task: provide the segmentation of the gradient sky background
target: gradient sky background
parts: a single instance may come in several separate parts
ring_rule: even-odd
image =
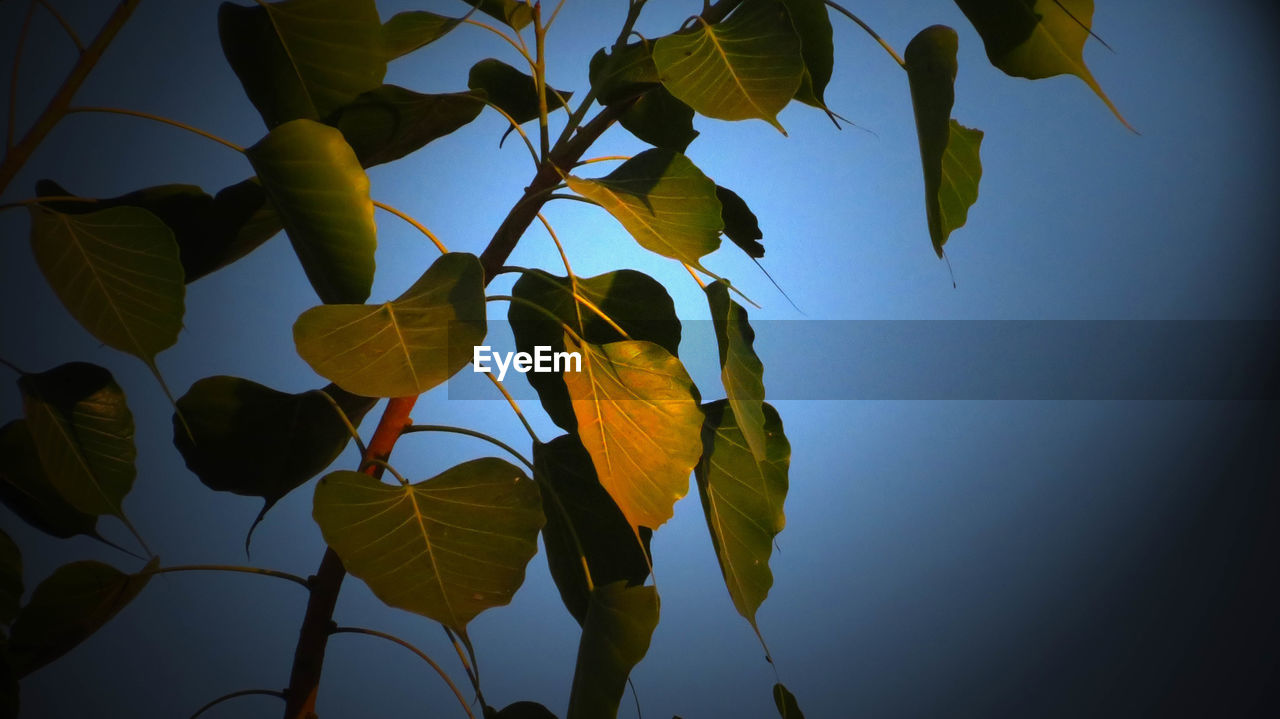
[[[772,560],[776,584],[759,617],[781,674],[810,717],[1142,716],[1210,706],[1224,712],[1263,695],[1277,702],[1277,410],[1273,401],[777,401],[793,447],[787,529]],[[951,1],[850,0],[849,5],[900,51],[923,26],[945,22],[962,34],[955,118],[985,131],[981,198],[947,246],[958,288],[932,252],[925,227],[917,146],[905,74],[859,29],[835,16],[837,54],[828,103],[860,127],[836,131],[822,113],[796,104],[780,115],[790,138],[759,122],[729,124],[700,118],[689,155],[708,175],[742,195],[762,220],[767,268],[811,319],[1278,319],[1276,12],[1270,2],[1099,1],[1094,26],[1117,52],[1091,42],[1085,55],[1102,85],[1142,135],[1129,134],[1078,79],[1012,79],[989,66],[977,36]],[[183,574],[157,578],[131,607],[87,643],[22,684],[26,717],[183,716],[225,691],[284,686],[305,598],[297,586],[255,577]],[[96,345],[44,286],[29,253],[25,213],[0,213],[0,355],[33,371],[78,358],[108,366],[128,392],[138,426],[139,477],[125,507],[164,563],[243,563],[242,542],[259,500],[209,492],[188,472],[170,442],[170,409],[141,362]],[[768,692],[775,676],[723,587],[696,497],[687,497],[653,541],[663,620],[634,679],[646,717],[774,717]],[[158,362],[176,394],[208,374],[237,374],[291,392],[323,384],[293,352],[289,326],[316,299],[282,236],[239,263],[188,287],[186,333]],[[218,49],[215,1],[145,1],[76,101],[169,115],[248,146],[265,131]],[[75,115],[61,124],[2,199],[27,198],[38,178],[53,177],[74,192],[107,197],[151,184],[187,182],[215,190],[251,174],[245,158],[199,137],[131,118]],[[371,170],[374,197],[416,215],[455,250],[478,252],[531,175],[527,154],[516,139],[497,149],[504,122],[493,113],[398,164]],[[512,606],[485,613],[471,625],[490,703],[532,699],[564,712],[578,636],[538,556]],[[337,636],[331,641],[320,702],[321,717],[457,715],[439,679],[402,649],[365,637]],[[553,203],[548,212],[581,276],[632,266],[665,282],[684,318],[706,318],[703,295],[678,265],[646,254],[602,211],[576,203]],[[507,45],[478,29],[466,28],[392,66],[386,81],[423,91],[465,90],[467,67],[487,55],[518,64]],[[590,54],[613,40],[625,3],[569,0],[549,39],[551,83],[582,91]],[[323,551],[307,487],[279,502],[255,535],[253,563],[309,575]],[[45,14],[36,13],[16,109],[25,128],[71,63],[74,49]],[[359,581],[346,582],[336,620],[402,634],[452,669],[444,634],[426,620],[382,606]],[[436,251],[401,221],[380,212],[376,301],[400,294]],[[87,540],[52,541],[0,510],[0,522],[23,548],[28,591],[60,563],[93,556],[132,569],[134,561]],[[477,426],[526,448],[527,437],[501,402],[449,400],[441,389],[418,402],[417,421]],[[490,450],[466,438],[413,435],[398,446],[393,462],[417,480]],[[707,263],[765,306],[752,319],[803,320],[729,243]],[[700,3],[652,0],[637,29],[651,38],[674,30]],[[719,396],[711,339],[691,337],[682,351],[706,397]],[[553,246],[533,228],[511,263],[557,268]],[[54,0],[88,38],[112,4]],[[11,59],[24,2],[0,2],[0,58]],[[261,696],[228,704],[208,717],[277,717],[280,705]],[[765,353],[766,381],[789,374],[788,356],[805,348],[774,345]],[[637,153],[642,146],[619,129],[607,134],[595,154]],[[21,414],[15,383],[0,382],[0,419]],[[848,372],[862,349],[851,345],[826,371]],[[383,18],[415,4],[382,0]],[[461,2],[428,2],[424,8],[457,13]],[[540,416],[535,426],[545,440],[558,432]],[[619,716],[635,716],[629,696]]]

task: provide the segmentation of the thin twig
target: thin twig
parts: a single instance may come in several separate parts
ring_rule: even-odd
[[[141,118],[165,124],[185,130],[212,140],[240,153],[244,153],[245,149],[241,146],[208,132],[179,121],[145,112],[120,108],[92,106],[67,107],[66,113],[99,113],[116,114]]]
[[[422,224],[407,214],[387,204],[377,201],[373,201],[373,205],[398,217],[418,230],[432,241],[442,254],[447,254],[449,251],[445,245],[439,240],[437,236]]]
[[[48,0],[38,0],[39,4],[45,8],[54,18],[59,24],[81,53],[85,52],[85,46],[74,29],[58,9]]]
[[[440,666],[424,652],[405,640],[390,634],[376,630],[359,627],[336,627],[329,633],[334,634],[357,634],[380,638],[397,644],[409,650],[431,666],[434,671],[444,680],[459,701],[467,715],[472,719],[476,719],[467,701],[458,688]]]
[[[509,445],[485,433],[465,428],[446,425],[412,425],[403,429],[403,433],[432,432],[452,433],[469,436],[481,439],[501,448],[522,462],[532,471],[534,465],[518,451]]]
[[[210,709],[226,701],[240,697],[256,695],[272,696],[283,700],[285,697],[284,692],[277,690],[253,689],[251,690],[243,690],[227,694],[217,698],[203,706],[192,715],[189,719],[196,719]]]
[[[17,89],[20,72],[21,61],[30,26],[38,0],[31,0],[21,26],[11,70],[9,90],[9,104],[5,147],[6,155],[13,146],[13,140],[16,130]]]
[[[153,575],[178,572],[199,571],[208,571],[253,574],[278,578],[293,582],[305,588],[310,589],[310,585],[305,578],[289,573],[277,570],[254,567],[226,565],[181,565],[177,566],[158,567],[145,573]]]
[[[832,0],[824,0],[825,4],[845,16],[859,26],[887,51],[900,66],[905,70],[906,64],[902,57],[877,33],[868,25],[853,13]]]
[[[367,455],[367,449],[358,433],[356,428],[341,406],[338,403],[329,393],[323,390],[316,390],[322,398],[324,398],[333,409],[343,423],[348,432],[349,436],[353,439],[361,456]]]

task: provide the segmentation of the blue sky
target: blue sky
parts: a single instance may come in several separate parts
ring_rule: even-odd
[[[1191,627],[1210,626],[1236,595],[1267,487],[1257,454],[1277,429],[1274,402],[779,401],[793,449],[787,528],[772,561],[776,585],[759,618],[780,672],[810,716],[882,717],[1112,714],[1161,706],[1209,652]],[[978,38],[952,2],[865,0],[848,4],[899,50],[927,24],[952,24],[962,36],[954,117],[984,131],[982,197],[946,247],[957,286],[930,247],[922,204],[919,159],[905,73],[860,30],[836,16],[836,67],[827,102],[858,126],[837,131],[823,113],[795,104],[780,115],[789,138],[762,122],[724,123],[698,118],[689,157],[712,178],[740,193],[761,219],[769,271],[807,315],[801,317],[731,244],[706,261],[763,305],[751,317],[779,321],[878,319],[1277,319],[1277,215],[1275,11],[1262,2],[1099,1],[1094,27],[1117,51],[1090,42],[1085,55],[1096,77],[1142,136],[1129,133],[1075,77],[1026,82],[990,68]],[[165,576],[93,640],[23,683],[33,716],[81,716],[85,700],[135,716],[177,716],[228,690],[283,686],[305,598],[297,587],[251,577]],[[210,492],[186,471],[170,442],[169,407],[140,362],[102,347],[77,327],[40,280],[27,246],[24,214],[0,213],[0,355],[31,370],[79,358],[108,366],[126,389],[138,423],[139,479],[125,506],[164,563],[237,562],[258,501]],[[663,620],[634,679],[646,717],[770,717],[772,671],[723,588],[697,501],[689,496],[653,540]],[[238,264],[188,287],[186,332],[158,363],[176,393],[206,375],[232,373],[292,392],[321,383],[294,353],[289,328],[298,314],[317,302],[282,236]],[[265,131],[218,50],[214,1],[144,2],[76,103],[125,107],[175,117],[247,146]],[[208,140],[131,118],[80,115],[65,119],[2,199],[22,199],[43,176],[84,194],[110,196],[151,184],[184,182],[215,190],[252,173],[245,159]],[[514,137],[498,150],[503,120],[489,115],[396,165],[371,170],[374,197],[417,216],[453,250],[478,252],[531,176],[530,158]],[[567,698],[577,637],[538,556],[514,605],[484,614],[472,625],[490,702],[538,699],[560,713]],[[395,715],[449,699],[440,683],[406,652],[362,637],[335,637],[327,662],[321,716]],[[581,276],[632,266],[665,282],[685,319],[706,318],[703,295],[681,267],[643,252],[602,210],[564,201],[547,210]],[[518,64],[509,47],[478,29],[465,28],[393,66],[386,81],[423,91],[465,90],[467,67],[487,55]],[[568,1],[549,41],[552,85],[583,91],[589,55],[614,37],[624,3]],[[308,574],[323,553],[307,487],[281,501],[255,535],[253,563]],[[73,49],[39,13],[25,62],[16,115],[25,127],[72,60]],[[410,227],[381,212],[375,301],[398,295],[436,254]],[[346,582],[338,620],[402,634],[449,664],[444,634],[424,620],[382,607],[361,584]],[[482,427],[523,447],[528,438],[501,402],[448,400],[439,390],[418,402],[417,420]],[[87,541],[54,542],[3,513],[0,520],[25,550],[28,588],[64,561],[94,556],[131,566]],[[489,450],[467,439],[416,435],[396,449],[395,464],[419,480]],[[637,30],[652,38],[675,29],[699,3],[652,0]],[[693,337],[682,351],[706,397],[718,396],[711,339]],[[559,267],[551,241],[535,226],[512,257],[513,265]],[[59,3],[86,37],[105,14],[105,3]],[[0,5],[0,57],[11,58],[22,2]],[[605,135],[594,155],[633,154],[643,146],[618,129]],[[275,716],[280,707],[259,697],[208,716]],[[766,356],[766,381],[788,374],[791,347]],[[0,382],[0,420],[20,415],[16,387]],[[858,346],[828,367],[833,376],[855,364]],[[384,18],[412,5],[381,1]],[[426,9],[456,12],[461,3],[431,2]],[[545,440],[556,432],[540,417],[535,426]]]

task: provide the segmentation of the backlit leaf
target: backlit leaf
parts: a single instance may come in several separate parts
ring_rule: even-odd
[[[646,92],[620,116],[619,123],[637,138],[658,148],[683,153],[687,147],[700,134],[693,127],[694,110],[674,97],[664,87],[656,87]]]
[[[111,347],[139,357],[154,370],[154,356],[175,343],[183,322],[185,287],[178,246],[170,229],[152,213],[137,207],[114,207],[84,214],[70,215],[32,204],[31,244],[36,262],[48,283],[74,318],[96,338]]]
[[[425,11],[406,11],[398,13],[383,24],[383,42],[386,60],[392,60],[408,54],[429,44],[442,37],[460,24],[460,20]]]
[[[30,600],[14,622],[9,640],[9,661],[16,675],[23,677],[57,659],[87,639],[129,604],[146,586],[159,562],[155,557],[137,574],[126,574],[109,565],[94,561],[79,561],[62,566],[35,588]]]
[[[359,303],[368,298],[373,279],[376,232],[368,179],[357,157],[339,130],[310,120],[293,120],[277,127],[246,153],[275,209],[312,286],[325,303]]]
[[[107,369],[91,364],[77,362],[62,365],[43,373],[23,375],[18,382],[23,398],[26,421],[46,476],[66,502],[85,514],[123,516],[122,501],[131,489],[136,474],[133,418],[122,390]]]
[[[795,697],[782,683],[776,683],[772,690],[774,701],[780,716],[784,719],[804,719],[804,715],[800,710]]]
[[[567,609],[581,625],[586,620],[590,595],[589,587],[621,581],[629,585],[641,585],[649,575],[649,562],[646,555],[651,532],[646,528],[641,528],[644,550],[621,511],[597,480],[591,457],[574,435],[562,435],[545,444],[534,444],[534,477],[540,488],[546,522],[543,531],[549,569]],[[583,564],[590,573],[591,585],[587,581]]]
[[[954,29],[936,24],[920,32],[909,44],[904,55],[908,74],[916,120],[924,177],[926,211],[930,236],[937,256],[943,257],[943,246],[952,231],[964,225],[968,210],[977,200],[982,169],[979,154],[983,132],[962,126],[950,118],[954,98],[954,81],[956,76],[958,39]]]
[[[763,407],[765,392],[763,381],[763,365],[753,348],[755,334],[749,323],[746,310],[729,296],[728,287],[724,281],[718,280],[705,287],[719,349],[721,377],[728,401],[737,419],[737,425],[754,457],[763,462],[766,457],[765,417]]]
[[[747,0],[721,24],[709,25],[702,21],[690,29],[658,39],[655,44],[653,58],[664,85],[674,96],[705,116],[726,120],[763,119],[785,133],[776,116],[800,90],[805,67],[800,38],[793,27],[784,4],[776,0]]]
[[[53,536],[61,538],[84,535],[100,538],[96,530],[97,516],[81,512],[66,501],[50,481],[41,466],[35,443],[25,420],[13,420],[0,429],[0,502],[33,527]]]
[[[435,477],[406,487],[387,485],[366,474],[347,471],[334,472],[321,479],[316,488],[313,513],[327,544],[337,553],[348,571],[365,582],[384,603],[433,619],[464,635],[467,623],[485,609],[508,604],[523,581],[526,566],[537,550],[537,535],[544,522],[537,486],[517,468],[493,457],[460,464]]]
[[[0,529],[0,625],[9,625],[17,615],[20,608],[23,591],[23,568],[20,550],[7,533]]]
[[[386,72],[387,50],[384,45],[384,30],[373,0],[288,0],[245,7],[224,1],[218,12],[218,30],[223,51],[249,97],[270,129],[299,118],[320,120],[364,92],[379,87]]]
[[[363,94],[328,120],[341,131],[365,168],[396,160],[417,150],[434,140],[453,132],[476,118],[484,106],[483,101],[470,93],[422,94],[393,85],[385,85]]]
[[[832,75],[834,59],[833,32],[824,0],[783,0],[794,28],[800,38],[804,65],[803,77],[795,96],[798,101],[826,110],[824,91]]]
[[[723,224],[715,183],[708,178],[684,155],[661,149],[651,149],[636,155],[602,178],[584,179],[570,175],[566,182],[573,191],[598,204],[615,217],[640,245],[653,252],[695,266],[700,266],[700,258],[718,248]]]
[[[584,278],[576,278],[578,294],[606,315],[633,339],[654,342],[675,356],[678,352],[681,336],[681,326],[672,301],[665,288],[653,278],[634,270],[622,270]],[[575,311],[575,302],[568,277],[555,276],[540,270],[534,270],[521,276],[511,291],[514,296],[547,310],[589,342],[599,344],[626,339],[605,320],[587,306],[580,306]],[[546,315],[521,302],[514,302],[509,305],[508,316],[518,350],[532,353],[537,346],[550,347],[552,352],[564,351],[562,326]],[[567,431],[576,431],[577,423],[563,378],[557,373],[530,373],[524,376],[539,394],[543,407],[554,422]]]
[[[704,418],[697,404],[695,386],[679,360],[655,343],[632,340],[597,345],[588,343],[578,344],[566,335],[566,349],[582,354],[582,371],[563,374],[577,419],[579,437],[592,458],[600,484],[608,491],[635,531],[642,526],[656,529],[672,516],[674,503],[688,492],[689,476],[701,453],[700,429]]]
[[[469,72],[468,86],[471,90],[482,92],[489,102],[503,110],[517,122],[522,124],[538,117],[539,113],[538,95],[534,78],[497,59],[487,58],[475,64]],[[564,106],[561,97],[565,101],[572,97],[572,92],[556,91],[548,85],[545,92],[548,113]]]
[[[619,582],[595,587],[580,641],[575,672],[566,719],[605,719],[616,716],[631,669],[642,660],[648,649],[652,634],[659,620],[660,601],[656,590],[650,586],[629,587]]]
[[[532,7],[522,0],[462,0],[465,4],[477,7],[480,11],[503,22],[517,31],[532,23]]]
[[[764,405],[764,459],[757,460],[748,445],[728,401],[721,400],[704,406],[707,417],[703,432],[703,455],[695,474],[709,531],[726,586],[737,611],[755,627],[756,613],[774,583],[769,564],[774,539],[785,525],[783,504],[788,487],[790,448],[777,412],[768,404]]]
[[[328,467],[340,455],[350,441],[349,433],[336,411],[318,390],[291,395],[239,377],[215,376],[198,380],[176,404],[187,427],[174,415],[174,442],[189,468],[209,489],[262,498],[266,501],[258,520],[281,498]],[[356,426],[377,400],[351,394],[334,385],[323,388]]]
[[[765,250],[761,242],[763,235],[756,216],[741,197],[733,191],[717,185],[716,194],[722,205],[722,215],[724,226],[724,235],[750,257],[757,259],[764,256]]]
[[[988,57],[993,65],[1012,76],[1037,79],[1064,74],[1076,75],[1088,85],[1127,128],[1133,129],[1101,88],[1084,61],[1083,48],[1090,34],[1094,9],[1094,0],[955,0],[982,37]]]
[[[299,355],[319,374],[352,393],[368,397],[416,396],[445,381],[472,360],[473,347],[482,341],[486,332],[483,270],[476,256],[463,253],[449,253],[437,259],[414,284],[396,300],[378,305],[322,305],[305,311],[294,324],[293,333]]]

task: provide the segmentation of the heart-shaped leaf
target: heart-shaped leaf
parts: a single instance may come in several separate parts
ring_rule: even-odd
[[[0,625],[9,625],[18,614],[24,589],[23,584],[23,568],[20,550],[6,532],[0,530]]]
[[[776,115],[798,93],[805,71],[805,64],[800,37],[796,33],[784,4],[778,0],[746,0],[722,23],[710,25],[699,19],[696,27],[656,40],[653,59],[664,85],[674,96],[705,116],[726,120],[763,119],[786,134]]]
[[[782,0],[787,10],[793,26],[800,39],[804,69],[802,80],[795,96],[798,101],[826,110],[824,91],[832,75],[834,59],[833,31],[824,0]]]
[[[484,458],[460,464],[433,478],[408,486],[390,486],[364,473],[341,471],[329,474],[317,484],[313,514],[328,545],[338,554],[347,570],[364,581],[385,604],[426,616],[464,635],[467,623],[485,609],[508,604],[524,579],[526,565],[537,551],[537,535],[544,522],[537,486],[516,467],[496,458]]]
[[[642,660],[648,649],[652,634],[659,620],[660,601],[656,590],[650,586],[629,587],[621,582],[596,587],[591,596],[590,606],[580,641],[575,672],[566,719],[596,719],[616,716],[631,669]]]
[[[475,64],[469,72],[468,87],[473,91],[482,92],[489,102],[500,108],[518,123],[522,124],[539,117],[539,103],[535,80],[530,76],[503,62],[493,58],[487,58]],[[546,104],[548,112],[562,108],[571,96],[571,92],[555,90],[548,85],[545,89]]]
[[[765,392],[763,381],[763,365],[753,348],[754,332],[749,323],[746,309],[730,298],[727,284],[720,279],[705,287],[719,349],[722,381],[728,401],[737,419],[737,426],[756,460],[766,461],[766,448],[765,417],[763,407]]]
[[[218,12],[218,31],[223,51],[248,96],[270,129],[295,119],[321,120],[362,93],[380,86],[386,71],[387,53],[383,28],[374,0],[287,0],[244,7],[224,1]]]
[[[96,516],[105,514],[125,518],[121,503],[132,487],[136,474],[133,418],[122,390],[107,369],[91,364],[77,362],[62,365],[43,373],[23,375],[18,383],[23,396],[26,421],[45,474],[64,500],[82,513]]]
[[[1084,61],[1083,48],[1090,34],[1094,9],[1094,0],[955,0],[957,4],[982,37],[987,55],[993,65],[1012,76],[1037,79],[1064,74],[1075,75],[1085,82],[1128,129],[1133,129],[1101,88]]]
[[[453,132],[476,118],[484,106],[484,102],[472,93],[422,94],[393,85],[385,85],[363,94],[330,117],[329,122],[341,131],[365,168],[396,160],[417,150],[434,140]]]
[[[571,175],[566,180],[572,190],[601,206],[617,219],[639,244],[652,252],[699,267],[700,258],[718,248],[723,224],[715,183],[708,178],[684,155],[661,149],[650,149],[632,157],[606,176],[598,179],[583,179]]]
[[[383,42],[386,60],[389,61],[406,55],[439,39],[459,25],[461,21],[456,18],[448,17],[425,11],[407,11],[398,13],[383,24]]]
[[[396,300],[378,305],[325,305],[306,310],[294,324],[293,333],[299,355],[319,374],[351,393],[369,397],[417,396],[446,380],[471,361],[474,346],[482,341],[486,333],[483,269],[474,254],[450,253],[438,258],[417,282]]]
[[[151,212],[137,207],[118,206],[83,214],[68,214],[31,204],[31,244],[35,259],[44,277],[72,316],[90,333],[105,344],[140,358],[155,371],[154,356],[176,342],[184,314],[184,277],[178,246],[170,229]]]
[[[138,207],[153,213],[170,228],[178,245],[185,283],[190,283],[243,257],[280,231],[282,227],[261,186],[254,177],[225,188],[212,197],[196,186],[175,184],[149,187],[117,197],[99,200],[70,202],[48,201],[45,206],[65,214],[82,214],[116,206]],[[37,185],[37,196],[72,196],[71,192],[51,180],[41,180]]]
[[[155,557],[137,574],[126,574],[109,565],[94,561],[79,561],[62,566],[36,587],[29,602],[22,609],[12,627],[8,650],[9,663],[17,677],[23,677],[57,659],[87,639],[129,604],[145,588],[160,560]]]
[[[25,420],[13,420],[0,429],[0,502],[33,527],[58,538],[86,535],[101,539],[96,530],[97,516],[81,512],[66,501],[50,481],[41,466],[35,443]]]
[[[637,533],[640,526],[656,529],[672,516],[674,503],[687,493],[690,473],[701,454],[700,430],[704,418],[697,404],[696,388],[679,360],[655,343],[632,340],[597,345],[577,342],[566,335],[565,348],[582,354],[582,371],[563,374],[577,419],[579,437],[591,456],[599,480]]]
[[[609,322],[587,306],[576,305],[569,278],[556,276],[534,269],[515,282],[512,295],[548,311],[590,343],[601,344],[628,338],[654,342],[674,355],[678,353],[682,330],[672,300],[661,283],[638,271],[622,270],[585,278],[575,278],[578,294],[608,317]],[[512,302],[509,307],[508,316],[518,350],[532,353],[539,346],[549,347],[552,352],[564,351],[562,326],[543,313],[522,302]],[[555,423],[567,431],[576,431],[577,423],[564,380],[558,373],[535,373],[524,375],[538,393],[544,408]],[[611,325],[610,320],[628,334],[624,337]]]
[[[954,100],[954,82],[957,70],[958,37],[955,31],[947,26],[935,25],[920,32],[909,44],[904,55],[915,113],[924,177],[926,209],[929,231],[935,252],[941,259],[944,245],[952,231],[964,225],[968,210],[977,200],[982,169],[979,154],[983,133],[963,126],[951,119],[950,115]]]
[[[756,216],[741,197],[733,191],[717,185],[716,190],[717,198],[721,201],[725,236],[754,260],[763,257],[766,251],[760,241],[764,237]]]
[[[775,704],[780,716],[783,719],[804,719],[804,715],[800,710],[795,696],[781,683],[776,683],[773,688],[772,692]]]
[[[587,618],[591,587],[621,581],[630,586],[643,584],[649,573],[648,544],[652,533],[646,528],[641,529],[642,546],[621,511],[597,480],[591,457],[575,436],[563,435],[545,444],[534,444],[534,477],[540,488],[546,522],[543,533],[549,568],[565,606],[581,625]]]
[[[339,130],[310,120],[301,119],[288,122],[277,127],[246,153],[275,209],[312,286],[325,303],[359,303],[368,298],[373,279],[376,235],[369,181],[357,157]]]
[[[728,402],[721,400],[703,406],[707,418],[703,431],[703,455],[695,474],[709,531],[726,586],[737,611],[756,628],[756,613],[772,586],[773,578],[768,564],[774,539],[785,525],[783,506],[788,487],[790,448],[777,412],[768,404],[764,405],[764,457],[758,461],[748,446],[740,424]]]
[[[337,411],[321,393],[328,394],[356,427],[377,400],[351,394],[332,384],[322,390],[293,394],[285,393],[248,380],[225,375],[201,379],[176,403],[186,426],[174,415],[174,442],[189,468],[210,489],[263,498],[266,502],[255,523],[281,498],[328,467],[340,455],[350,441],[349,433]]]

